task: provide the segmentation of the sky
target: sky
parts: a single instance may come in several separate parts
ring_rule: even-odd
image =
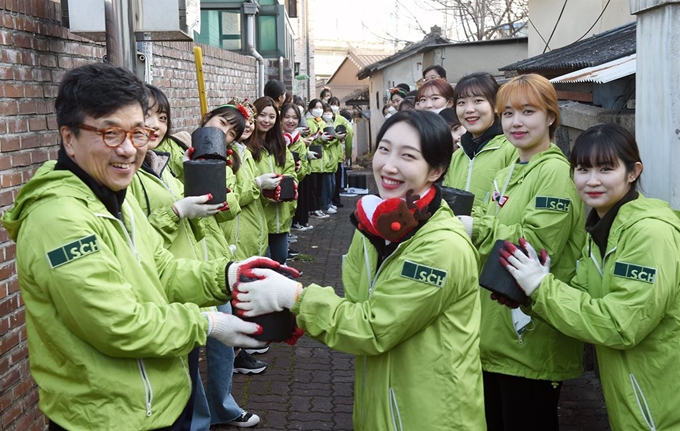
[[[314,4],[315,27],[314,34],[315,39],[328,39],[345,40],[351,42],[367,41],[382,42],[393,44],[395,40],[403,42],[409,41],[413,42],[422,40],[424,33],[417,28],[419,24],[427,33],[433,25],[445,26],[443,13],[424,10],[423,1],[405,0],[312,0]]]

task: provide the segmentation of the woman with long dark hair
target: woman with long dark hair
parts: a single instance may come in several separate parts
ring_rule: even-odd
[[[280,124],[279,113],[273,100],[268,97],[262,97],[253,102],[258,114],[255,121],[257,129],[245,143],[251,152],[259,175],[256,180],[261,189],[274,191],[278,189],[282,176],[286,175],[294,177],[297,188],[297,181],[295,177],[295,164],[292,154],[287,148]],[[275,194],[264,193],[262,197],[268,229],[269,250],[271,258],[279,263],[284,264],[288,255],[288,235],[290,231],[291,219],[295,209],[296,201],[286,202],[279,201]]]

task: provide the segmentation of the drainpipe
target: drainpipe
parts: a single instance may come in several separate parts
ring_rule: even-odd
[[[284,82],[284,58],[283,56],[279,56],[279,81]]]
[[[133,25],[134,3],[130,0],[105,0],[104,4],[105,8],[105,25],[106,39],[107,61],[113,65],[123,67],[135,73],[137,68],[136,55],[136,42],[134,34]]]
[[[254,18],[258,11],[258,4],[254,1],[243,3],[243,12],[247,17],[247,24],[248,28],[247,35],[247,46],[249,53],[258,61],[258,88],[257,92],[258,98],[264,94],[264,59],[259,52],[255,49],[254,38],[255,22]]]

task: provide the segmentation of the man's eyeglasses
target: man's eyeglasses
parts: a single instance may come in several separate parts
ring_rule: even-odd
[[[145,127],[137,127],[129,131],[119,127],[114,127],[98,128],[84,124],[75,124],[72,127],[95,132],[102,135],[102,139],[105,145],[109,147],[116,147],[120,145],[125,141],[126,137],[129,138],[132,143],[135,147],[143,147],[148,143],[154,131],[153,129]]]

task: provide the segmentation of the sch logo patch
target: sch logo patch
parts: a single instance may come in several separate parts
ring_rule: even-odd
[[[412,279],[416,281],[436,286],[442,288],[446,280],[448,274],[446,271],[426,266],[409,261],[405,261],[402,270],[401,275],[402,277]]]
[[[614,268],[613,275],[620,277],[641,281],[652,284],[656,283],[655,282],[657,270],[656,268],[647,267],[616,261]]]
[[[96,236],[94,234],[83,238],[61,246],[48,252],[46,256],[51,267],[53,269],[93,253],[100,251]]]
[[[570,199],[566,199],[554,197],[540,196],[535,197],[535,209],[546,209],[556,211],[565,212],[569,212],[570,207],[571,203]]]

